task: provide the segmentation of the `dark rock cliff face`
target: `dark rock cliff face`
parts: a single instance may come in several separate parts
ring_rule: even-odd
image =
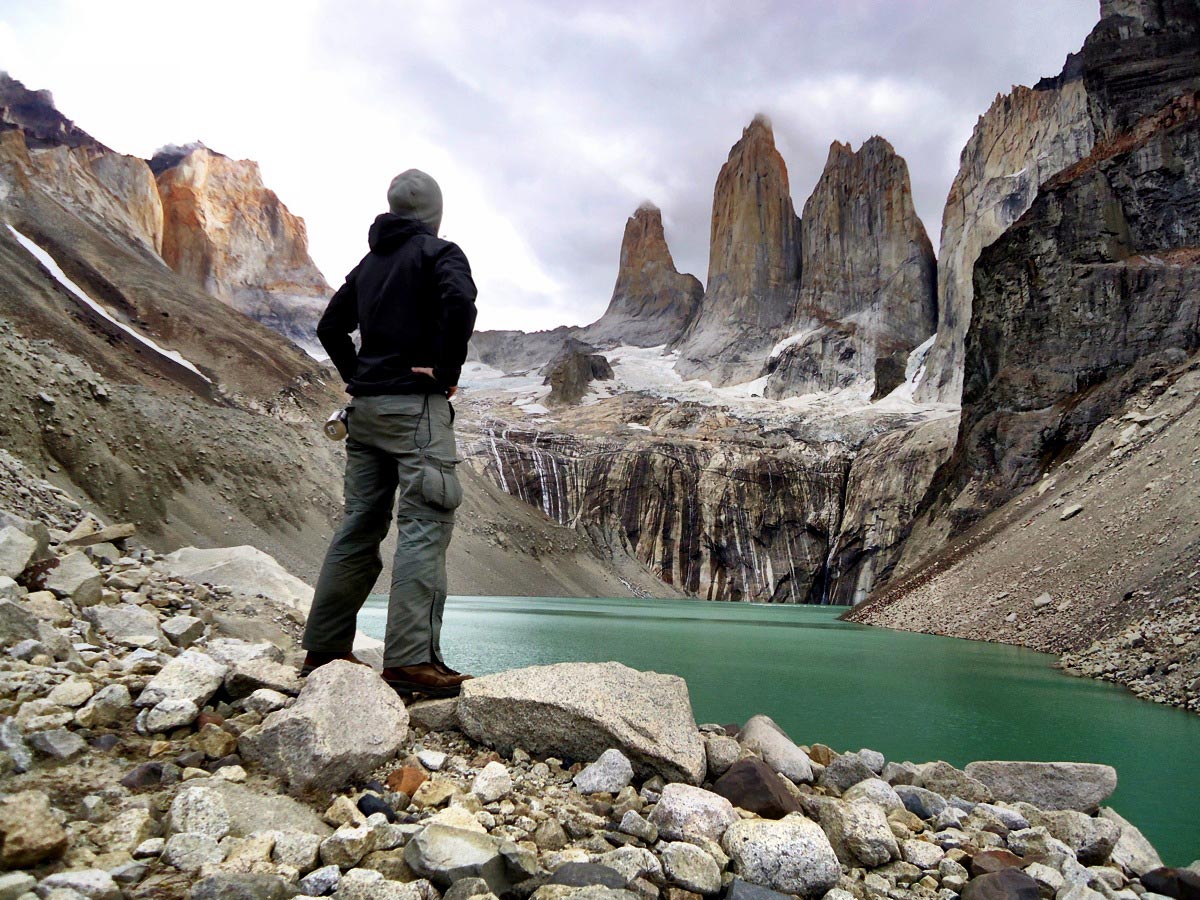
[[[821,179],[804,207],[801,230],[803,265],[798,306],[788,330],[802,335],[768,363],[771,376],[764,394],[776,398],[870,382],[875,377],[877,360],[883,364],[880,375],[894,387],[900,382],[892,376],[898,367],[901,378],[908,353],[933,333],[937,314],[936,262],[931,243],[913,205],[907,165],[886,140],[873,136],[855,153],[848,144],[833,143]]]
[[[546,401],[551,406],[579,403],[593,380],[612,380],[614,373],[606,357],[595,352],[595,347],[572,338],[568,339],[562,351],[540,371],[545,377],[545,384],[552,386]]]
[[[792,204],[786,166],[775,145],[772,129],[765,117],[757,116],[745,130],[720,171],[714,191],[709,270],[704,300],[677,346],[680,356],[676,369],[685,377],[705,378],[717,384],[737,383],[758,377],[772,345],[794,314],[801,266],[800,223]]]
[[[950,517],[959,527],[1006,500],[1070,454],[1140,385],[1157,377],[1200,346],[1200,9],[1194,4],[1113,4],[1105,9],[1153,9],[1164,30],[1152,31],[1150,19],[1112,12],[1089,37],[1083,53],[1086,83],[1103,86],[1088,97],[1100,141],[1089,156],[1045,183],[1027,214],[981,255],[974,274],[975,302],[966,344],[962,422],[953,460],[939,478],[945,497],[956,496]],[[1164,102],[1147,116],[1147,103]]]
[[[704,292],[703,285],[694,276],[677,272],[665,237],[660,209],[645,203],[627,222],[621,248],[618,274],[610,304],[601,319],[582,330],[581,336],[592,343],[609,343],[651,347],[669,343],[679,336],[697,309]]]
[[[773,449],[754,444],[640,437],[587,438],[510,429],[486,429],[465,447],[471,464],[508,492],[538,508],[555,521],[588,531],[597,542],[624,549],[663,581],[704,599],[796,603],[826,601],[825,560],[840,519],[840,502],[848,461],[802,445]]]
[[[56,110],[51,92],[45,90],[31,91],[22,83],[12,78],[6,72],[0,72],[0,131],[18,130],[22,132],[27,146],[32,149],[42,149],[50,147],[63,146],[70,148],[85,147],[106,150],[101,144]]]

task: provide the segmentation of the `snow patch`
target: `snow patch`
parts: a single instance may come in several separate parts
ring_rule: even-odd
[[[211,384],[211,380],[206,376],[192,363],[176,351],[163,348],[152,340],[114,317],[98,302],[92,298],[67,276],[49,253],[10,224],[8,228],[21,245],[63,286],[102,317],[113,324],[156,353],[184,367]]]
[[[784,351],[790,347],[804,342],[810,337],[818,333],[822,329],[817,328],[813,329],[806,329],[784,338],[775,345],[770,352],[769,359],[773,359],[781,355]]]

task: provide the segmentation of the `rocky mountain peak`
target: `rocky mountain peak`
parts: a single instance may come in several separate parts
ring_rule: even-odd
[[[200,144],[164,148],[156,155],[157,181],[164,211],[163,258],[172,269],[227,304],[282,333],[312,353],[320,353],[315,340],[315,324],[332,290],[309,256],[304,221],[291,213],[274,192],[264,186],[257,162],[231,159]]]
[[[601,319],[584,330],[587,340],[598,342],[610,341],[638,346],[655,346],[671,342],[679,335],[695,311],[703,294],[703,286],[693,275],[678,273],[665,238],[661,211],[652,202],[644,201],[627,221],[621,248],[618,275],[609,306]]]
[[[760,113],[746,127],[718,175],[714,195],[707,291],[699,312],[678,347],[681,354],[677,369],[687,376],[704,376],[722,384],[757,377],[778,330],[792,317],[801,265],[799,222],[793,207],[786,165],[776,147],[770,121]]]
[[[849,143],[832,142],[823,173],[804,208],[801,228],[804,265],[800,283],[800,300],[792,327],[793,333],[805,336],[791,343],[779,360],[771,361],[772,375],[767,394],[778,397],[875,381],[887,391],[896,386],[895,372],[902,378],[908,353],[933,333],[936,319],[936,259],[925,229],[915,211],[907,165],[888,141],[875,135],[855,152]],[[876,362],[892,357],[886,377]]]
[[[19,129],[24,133],[27,146],[33,150],[57,146],[76,147],[85,146],[106,149],[97,141],[60,113],[56,107],[51,92],[47,90],[31,90],[5,72],[0,71],[0,131]]]
[[[170,143],[159,148],[148,162],[153,173],[157,176],[163,172],[180,164],[188,157],[194,153],[199,152],[211,156],[226,158],[225,155],[211,149],[201,141],[197,140],[180,145]]]

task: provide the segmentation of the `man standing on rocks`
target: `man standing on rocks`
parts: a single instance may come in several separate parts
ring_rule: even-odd
[[[467,259],[457,245],[436,237],[443,213],[439,185],[426,173],[411,168],[394,178],[388,190],[389,212],[379,215],[369,230],[369,251],[332,298],[316,331],[353,398],[348,408],[344,516],[324,559],[303,640],[306,656],[303,675],[334,659],[355,659],[351,650],[358,612],[383,568],[379,547],[388,530],[394,506],[398,535],[393,563],[382,678],[403,695],[453,696],[467,677],[444,665],[439,643],[446,592],[445,556],[462,492],[456,472],[453,398],[476,316],[476,290]],[[362,346],[356,351],[350,335],[358,328]]]

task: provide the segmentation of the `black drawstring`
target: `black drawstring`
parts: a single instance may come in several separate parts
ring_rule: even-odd
[[[425,393],[424,398],[422,411],[419,417],[414,436],[414,448],[417,450],[425,450],[432,442],[432,418],[429,409],[429,395]],[[426,420],[427,428],[427,442],[423,445],[419,444],[419,429],[422,417]]]

